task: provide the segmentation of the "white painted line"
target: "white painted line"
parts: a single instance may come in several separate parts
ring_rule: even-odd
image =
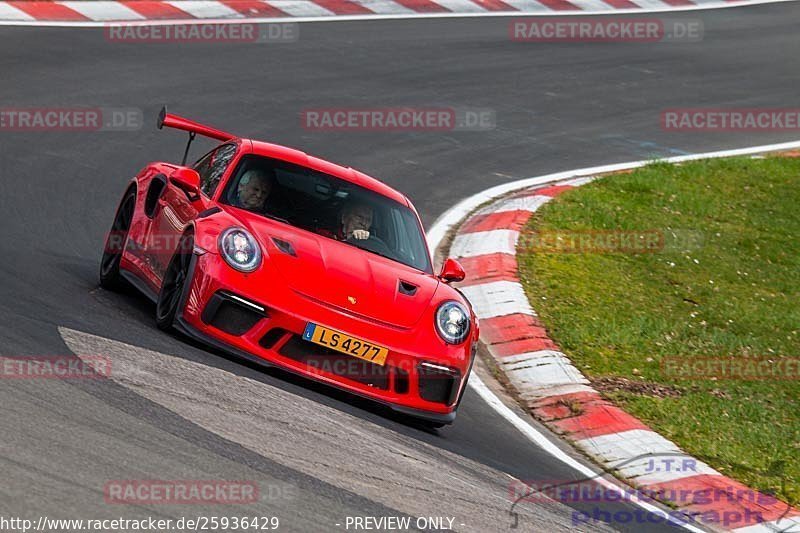
[[[482,13],[486,12],[486,9],[469,0],[431,0],[435,3],[452,12],[465,13]]]
[[[522,12],[529,13],[537,13],[535,14],[551,12],[552,10],[548,7],[535,0],[504,0],[505,3]]]
[[[630,1],[646,10],[653,9],[661,9],[670,5],[660,0],[630,0]]]
[[[291,22],[306,23],[344,22],[374,20],[398,20],[422,18],[430,18],[521,17],[530,16],[530,12],[487,12],[481,13],[423,13],[358,15],[291,17]],[[800,0],[748,0],[741,2],[728,2],[716,0],[710,0],[708,4],[683,6],[672,6],[668,8],[653,10],[631,9],[614,9],[612,13],[621,15],[628,14],[682,12],[717,9],[728,9],[777,3],[796,2]],[[21,26],[87,28],[104,27],[105,22],[97,21],[74,21],[0,20],[0,26]],[[153,26],[215,23],[221,24],[233,23],[232,17],[201,20],[191,19],[151,20],[146,23]],[[535,12],[535,16],[563,17],[605,15],[609,11],[559,11],[546,8]],[[286,23],[288,17],[254,17],[246,19],[252,23]],[[182,4],[190,0],[174,0],[178,8],[183,10]],[[540,5],[532,0],[522,0],[533,5]],[[508,3],[519,3],[521,0],[508,0]],[[700,4],[706,0],[695,0]]]
[[[36,20],[32,16],[16,8],[5,2],[0,2],[0,19],[8,20],[23,21],[29,21]]]
[[[335,16],[335,13],[309,0],[270,0],[269,4],[295,17],[308,17]]]
[[[582,10],[589,11],[604,11],[615,10],[615,8],[602,0],[568,0],[573,4],[579,6]]]
[[[377,14],[414,14],[414,11],[392,0],[351,0],[357,3]]]
[[[56,2],[56,4],[61,4],[81,14],[94,21],[129,20],[143,20],[147,18],[119,2],[111,1],[94,1],[77,0],[73,1],[66,1]]]
[[[205,19],[197,23],[202,23],[211,22],[207,19],[236,19],[244,18],[244,16],[231,8],[219,2],[210,0],[172,0],[165,2],[185,12],[198,19]]]
[[[537,315],[530,306],[527,298],[522,287],[519,283],[508,281],[498,281],[489,283],[467,286],[460,289],[472,305],[475,313],[481,319],[485,319],[512,314],[520,313],[535,316]]]
[[[503,212],[516,211],[520,210],[534,212],[546,203],[552,200],[552,197],[534,194],[530,196],[511,198],[501,201],[497,204],[489,209],[488,212],[496,213]]]
[[[458,234],[455,238],[450,250],[450,256],[455,258],[464,257],[472,257],[496,253],[502,253],[514,255],[517,242],[520,234],[518,231],[502,229],[488,231]]]
[[[469,384],[486,403],[537,446],[587,478],[595,481],[600,485],[608,489],[613,490],[622,495],[627,494],[619,486],[601,477],[591,469],[568,455],[542,434],[503,403],[482,381],[473,371],[469,378]],[[669,515],[658,507],[639,498],[634,493],[629,500],[646,510],[658,516],[662,516],[671,523],[675,523]],[[685,529],[694,533],[703,533],[703,530],[689,524],[679,524]]]

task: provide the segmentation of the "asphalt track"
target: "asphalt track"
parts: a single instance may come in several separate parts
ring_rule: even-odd
[[[434,433],[422,430],[365,403],[278,372],[265,372],[221,357],[154,329],[153,306],[142,297],[109,293],[96,287],[101,245],[126,180],[149,160],[179,160],[185,137],[175,132],[157,132],[153,126],[159,106],[240,134],[286,144],[364,170],[410,195],[427,224],[462,197],[513,179],[598,164],[793,140],[792,132],[692,134],[661,131],[658,113],[674,107],[799,107],[800,5],[790,3],[681,14],[703,19],[706,37],[699,43],[534,44],[509,42],[506,18],[351,22],[303,24],[299,42],[276,45],[210,44],[124,44],[107,42],[101,29],[0,27],[0,101],[4,107],[141,107],[148,123],[136,132],[0,132],[0,214],[0,355],[107,354],[114,359],[112,381],[4,380],[0,385],[0,516],[80,518],[278,515],[287,531],[343,531],[346,516],[452,516],[459,531],[494,531],[510,529],[508,484],[511,479],[564,480],[579,477],[527,440],[469,390],[455,424]],[[315,133],[301,128],[299,112],[310,107],[486,107],[496,111],[497,127],[489,132]],[[256,480],[263,494],[259,504],[234,507],[105,505],[102,486],[114,479],[220,479]],[[521,531],[569,531],[572,509],[553,502],[531,502],[519,507]],[[623,530],[675,530],[635,523],[610,527]],[[210,145],[197,144],[194,156]]]

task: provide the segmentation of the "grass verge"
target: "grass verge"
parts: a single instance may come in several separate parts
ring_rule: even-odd
[[[664,238],[653,253],[634,253],[582,248],[567,254],[535,246],[518,249],[521,281],[550,335],[599,390],[661,434],[726,475],[794,504],[800,496],[800,379],[789,380],[683,379],[661,367],[668,359],[691,362],[703,357],[730,358],[743,362],[766,357],[774,364],[800,354],[800,158],[770,157],[762,159],[738,158],[707,160],[675,165],[656,163],[627,174],[617,174],[564,193],[535,213],[520,242],[531,242],[530,235],[584,234],[585,230],[658,232]]]

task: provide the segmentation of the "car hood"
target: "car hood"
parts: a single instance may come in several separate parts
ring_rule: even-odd
[[[259,241],[265,253],[265,258],[279,273],[286,285],[304,297],[348,313],[395,327],[409,328],[416,324],[430,304],[439,284],[435,277],[343,242],[302,230],[237,209],[239,217]]]

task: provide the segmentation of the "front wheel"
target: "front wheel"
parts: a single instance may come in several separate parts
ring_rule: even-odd
[[[188,280],[193,248],[193,239],[191,235],[184,235],[181,239],[178,248],[170,262],[165,273],[161,289],[158,298],[156,308],[156,323],[159,328],[166,331],[172,328],[178,314],[185,285],[191,280]]]

